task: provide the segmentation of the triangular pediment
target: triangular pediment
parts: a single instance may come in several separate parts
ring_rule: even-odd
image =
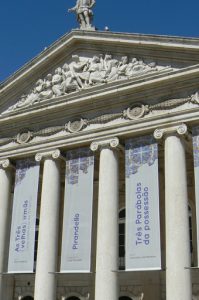
[[[90,32],[75,31],[63,37],[16,73],[0,86],[0,117],[17,114],[25,110],[31,110],[44,104],[52,105],[59,99],[65,101],[72,96],[97,93],[106,89],[112,89],[116,87],[129,84],[131,86],[139,80],[144,82],[156,78],[162,78],[177,74],[194,67],[198,68],[199,54],[198,55],[199,43],[198,39],[188,39],[138,35],[105,33],[106,32]]]

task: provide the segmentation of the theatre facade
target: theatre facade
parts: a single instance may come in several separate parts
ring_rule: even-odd
[[[114,33],[108,31],[74,30],[61,38],[0,85],[0,294],[1,300],[151,300],[186,300],[199,299],[198,245],[199,227],[199,85],[199,39],[163,36]]]

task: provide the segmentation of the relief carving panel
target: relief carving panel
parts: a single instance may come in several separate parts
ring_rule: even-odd
[[[64,65],[55,69],[54,73],[48,75],[44,78],[37,81],[30,92],[22,95],[15,104],[11,106],[0,115],[8,114],[14,111],[19,110],[25,107],[29,107],[37,103],[47,100],[55,98],[85,89],[91,88],[96,85],[105,84],[116,81],[132,79],[145,74],[159,72],[164,72],[173,69],[169,66],[165,67],[156,65],[156,62],[145,63],[144,61],[134,57],[130,58],[126,56],[123,56],[119,59],[114,57],[110,54],[95,55],[91,58],[83,58],[76,55],[72,55],[72,60],[69,64],[64,62]]]

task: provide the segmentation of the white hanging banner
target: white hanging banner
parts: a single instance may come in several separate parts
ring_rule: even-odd
[[[151,136],[138,138],[126,140],[125,153],[125,166],[126,188],[126,258],[126,270],[156,270],[161,269],[160,225],[159,216],[159,193],[158,170],[158,145]]]
[[[10,243],[9,252],[8,273],[29,273],[33,272],[34,258],[35,230],[36,216],[37,204],[37,200],[39,177],[39,164],[33,160],[26,159],[28,160],[23,160],[17,161],[16,166],[16,173],[14,193],[13,204],[12,219],[11,228]]]
[[[91,254],[91,243],[92,221],[93,186],[94,162],[94,157],[92,152],[86,148],[81,148],[83,149],[73,150],[67,152],[65,188],[64,213],[63,226],[62,246],[61,265],[61,272],[80,272],[90,272]]]
[[[197,241],[199,241],[199,127],[196,127],[192,129],[193,134],[193,147],[194,165],[195,184],[195,196],[196,214],[196,219],[197,237]],[[199,245],[197,245],[197,260],[199,263]]]

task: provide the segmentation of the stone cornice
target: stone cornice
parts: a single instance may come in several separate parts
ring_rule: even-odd
[[[56,41],[49,47],[43,51],[37,56],[30,61],[0,85],[0,90],[9,88],[12,83],[17,79],[21,78],[26,72],[28,68],[33,67],[31,66],[37,67],[39,63],[43,63],[43,62],[50,54],[54,54],[58,51],[60,51],[67,46],[78,41],[84,41],[85,43],[91,40],[95,41],[99,43],[102,41],[110,43],[114,43],[113,42],[125,45],[126,44],[130,46],[139,44],[146,47],[153,46],[157,48],[177,48],[184,52],[185,49],[196,50],[198,53],[199,45],[199,39],[195,38],[188,38],[172,36],[148,35],[144,34],[140,34],[109,32],[99,31],[91,32],[87,31],[81,32],[81,30],[74,30],[64,35]]]

